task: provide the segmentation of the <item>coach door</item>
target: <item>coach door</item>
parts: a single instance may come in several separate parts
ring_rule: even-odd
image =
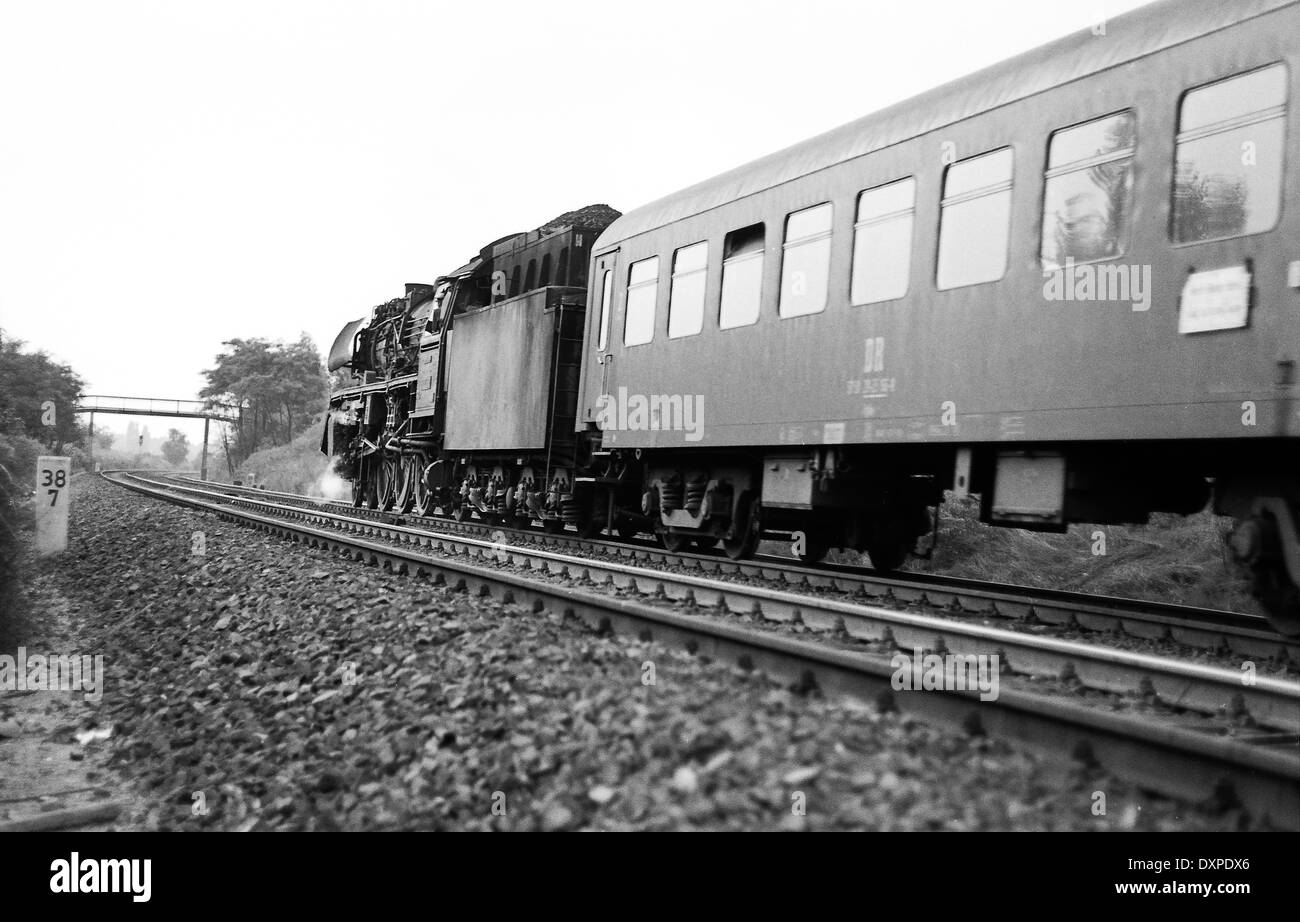
[[[589,414],[601,395],[610,393],[610,379],[614,358],[611,340],[611,327],[613,323],[614,296],[617,256],[617,250],[596,258],[596,273],[592,283],[596,296],[595,326],[592,330],[599,378],[599,388],[586,395]]]

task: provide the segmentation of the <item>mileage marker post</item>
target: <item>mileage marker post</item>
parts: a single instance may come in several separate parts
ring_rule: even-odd
[[[35,517],[36,550],[38,555],[43,557],[59,554],[66,550],[69,510],[70,457],[42,456],[37,459],[36,478]]]

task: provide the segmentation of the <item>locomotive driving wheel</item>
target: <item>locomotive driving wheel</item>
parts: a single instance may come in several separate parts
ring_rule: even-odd
[[[387,511],[393,508],[396,496],[397,462],[395,458],[385,457],[378,460],[375,466],[376,471],[375,486],[377,508],[382,511]]]
[[[414,501],[414,484],[419,475],[419,465],[417,456],[400,456],[395,465],[395,488],[394,509],[399,513],[404,514],[410,511]]]
[[[425,478],[423,458],[417,455],[412,458],[412,475],[411,479],[413,496],[412,510],[415,515],[422,516],[428,515],[431,511],[433,496],[432,492],[429,488]]]

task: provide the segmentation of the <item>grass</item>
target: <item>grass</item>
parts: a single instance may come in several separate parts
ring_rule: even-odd
[[[1232,522],[1205,511],[1191,516],[1154,513],[1148,525],[1072,525],[1066,533],[1054,534],[988,526],[979,521],[977,500],[954,500],[950,497],[941,511],[939,540],[931,560],[913,559],[906,570],[976,579],[1247,612],[1261,611],[1249,593],[1249,584],[1230,563],[1223,541]],[[839,559],[856,562],[857,555],[842,554]]]
[[[316,422],[307,428],[289,443],[255,452],[236,469],[234,479],[247,484],[256,484],[270,490],[342,498],[348,485],[331,472],[330,458],[320,452],[321,422]],[[222,480],[230,479],[227,469],[222,465],[210,464],[210,473]]]

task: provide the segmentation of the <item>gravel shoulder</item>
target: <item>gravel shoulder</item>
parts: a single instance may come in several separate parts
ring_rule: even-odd
[[[72,512],[72,548],[51,579],[76,613],[76,643],[105,655],[105,691],[95,717],[111,732],[112,765],[147,804],[140,826],[169,829],[1026,829],[1237,829],[1247,818],[1147,796],[1109,777],[1050,762],[1004,743],[930,728],[907,718],[791,692],[758,675],[631,638],[600,635],[583,624],[404,578],[86,478],[77,481]],[[1106,813],[1094,814],[1098,791],[1105,794]]]
[[[0,653],[13,659],[10,678],[0,678],[0,831],[36,824],[44,828],[75,828],[83,830],[122,830],[147,828],[148,805],[119,769],[110,764],[110,726],[101,717],[102,698],[92,682],[80,690],[22,687],[33,673],[24,669],[22,683],[17,675],[20,663],[29,664],[37,657],[95,655],[83,643],[82,627],[95,616],[95,608],[68,598],[61,590],[57,564],[39,562],[31,555],[29,540],[22,549],[22,570],[26,575],[21,614]],[[117,814],[110,819],[103,811],[110,807]]]

